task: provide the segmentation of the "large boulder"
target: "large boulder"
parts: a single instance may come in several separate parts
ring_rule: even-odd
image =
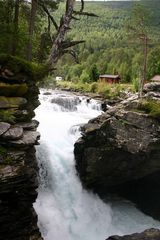
[[[135,179],[141,178],[154,172],[160,169],[160,126],[159,121],[155,118],[149,117],[148,114],[139,112],[134,110],[127,110],[122,106],[113,108],[106,113],[91,121],[83,127],[83,136],[75,144],[75,150],[74,150],[76,162],[76,166],[83,183],[88,187],[92,187],[100,185],[104,187],[113,186]]]
[[[74,151],[77,171],[84,186],[97,192],[103,197],[110,193],[115,193],[135,202],[145,213],[149,214],[158,219],[160,219],[160,150],[160,102],[158,98],[150,97],[150,90],[157,95],[160,93],[156,84],[156,88],[151,88],[152,84],[148,84],[145,88],[145,96],[139,100],[136,94],[128,99],[111,108],[106,112],[94,119],[90,120],[87,124],[82,127],[82,136],[75,144]]]

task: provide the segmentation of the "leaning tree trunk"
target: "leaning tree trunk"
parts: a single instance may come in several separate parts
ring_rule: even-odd
[[[58,60],[63,54],[64,53],[63,50],[64,50],[62,46],[63,46],[63,41],[64,43],[65,36],[67,32],[70,28],[70,23],[73,17],[74,8],[75,0],[67,0],[66,5],[66,9],[65,14],[66,15],[62,16],[60,26],[58,30],[57,35],[53,44],[51,51],[51,53],[47,62],[49,68],[53,68],[52,67]]]
[[[28,39],[27,50],[27,54],[26,56],[27,60],[31,61],[32,59],[32,45],[33,47],[32,43],[33,35],[34,31],[35,21],[37,9],[37,0],[32,0],[31,5],[31,13],[29,23],[29,34]]]
[[[145,35],[143,39],[143,50],[144,54],[143,65],[142,75],[140,81],[139,93],[139,97],[141,98],[143,94],[143,88],[146,80],[147,68],[147,63],[148,47],[148,37]]]

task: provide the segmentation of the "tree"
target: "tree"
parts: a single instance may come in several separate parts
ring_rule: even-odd
[[[97,68],[96,64],[95,64],[91,67],[89,75],[91,81],[95,81],[96,82],[99,78],[99,72]]]
[[[31,3],[31,10],[29,22],[28,38],[27,51],[27,60],[31,61],[32,59],[32,39],[34,31],[35,21],[36,14],[37,10],[37,6],[38,6],[37,0],[32,0]]]
[[[140,4],[136,4],[133,9],[131,20],[127,27],[131,37],[138,41],[138,44],[141,45],[141,48],[143,56],[143,61],[141,65],[140,75],[139,90],[139,97],[142,97],[143,89],[144,84],[146,79],[147,73],[147,64],[148,50],[149,32],[149,27],[150,13],[146,7]]]

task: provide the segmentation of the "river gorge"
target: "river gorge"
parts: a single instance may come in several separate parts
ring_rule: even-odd
[[[90,191],[85,190],[82,186],[76,171],[73,152],[74,148],[74,144],[81,135],[80,131],[81,127],[91,119],[96,117],[101,114],[100,102],[94,100],[90,100],[86,97],[79,96],[69,93],[52,90],[42,90],[40,96],[41,105],[36,110],[36,118],[40,123],[38,130],[41,135],[40,145],[36,147],[37,151],[37,156],[39,168],[39,179],[38,196],[36,201],[34,207],[38,215],[38,225],[41,233],[44,240],[51,240],[55,239],[64,240],[103,240],[112,235],[122,235],[131,234],[137,232],[141,232],[149,228],[160,228],[160,223],[152,218],[146,215],[139,210],[131,202],[112,196],[104,202],[95,194]]]

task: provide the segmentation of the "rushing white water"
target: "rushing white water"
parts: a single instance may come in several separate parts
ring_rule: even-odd
[[[114,201],[106,204],[95,195],[84,190],[76,174],[74,164],[73,147],[74,143],[80,135],[78,129],[80,125],[85,123],[90,119],[100,114],[100,109],[94,99],[88,104],[86,99],[81,97],[79,98],[69,94],[67,96],[62,93],[52,91],[52,95],[45,95],[41,94],[40,98],[41,102],[41,106],[36,110],[36,117],[40,122],[39,130],[41,134],[40,146],[37,147],[37,152],[40,170],[40,185],[38,189],[38,197],[34,206],[38,216],[38,222],[42,235],[45,240],[105,240],[108,236],[117,234],[120,235],[129,234],[135,232],[139,232],[151,227],[159,227],[160,223],[145,215],[135,208],[131,203],[123,201]]]

